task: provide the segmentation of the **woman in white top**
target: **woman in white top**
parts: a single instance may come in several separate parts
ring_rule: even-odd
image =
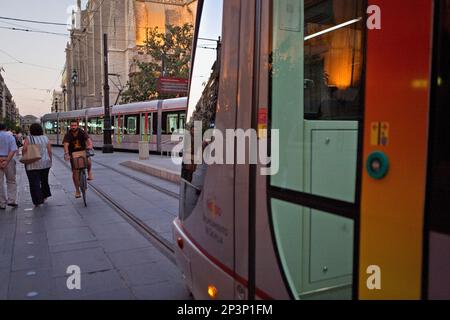
[[[35,123],[30,126],[30,135],[25,139],[23,149],[23,154],[27,154],[28,146],[31,144],[39,145],[41,159],[30,164],[25,165],[30,187],[30,191],[33,203],[36,206],[43,204],[47,198],[51,197],[51,193],[48,181],[49,173],[52,163],[52,151],[51,144],[47,136],[43,135],[43,127],[39,124]]]

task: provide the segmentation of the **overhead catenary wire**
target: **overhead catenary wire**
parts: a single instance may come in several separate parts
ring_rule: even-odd
[[[67,34],[59,33],[55,32],[43,31],[39,31],[30,29],[11,27],[6,27],[0,26],[0,29],[5,29],[15,31],[27,32],[34,33],[40,33],[45,34],[62,36],[66,37],[69,35]]]
[[[18,59],[12,55],[2,49],[0,49],[0,52],[4,53],[6,55],[12,59],[16,61],[16,63],[21,64],[27,65],[35,67],[47,69],[52,70],[59,71],[58,69],[50,67],[37,64],[29,63],[22,61]]]
[[[7,17],[0,16],[0,19],[3,20],[8,20],[24,22],[39,24],[51,25],[62,26],[67,26],[67,23],[61,23],[44,21],[40,21],[23,19]]]
[[[70,25],[66,23],[53,22],[47,21],[41,21],[24,19],[7,17],[0,16],[0,20],[6,20],[23,22],[39,24],[52,25],[57,26],[61,26],[70,27]],[[104,0],[103,0],[100,6],[95,10],[92,12],[97,12],[103,4]],[[148,27],[144,27],[134,26],[135,28],[142,29],[148,29]],[[116,25],[116,27],[121,27],[125,28],[126,27],[130,27],[130,25],[126,26],[120,25]],[[109,25],[102,25],[102,27],[112,27]],[[91,21],[87,24],[89,25]]]

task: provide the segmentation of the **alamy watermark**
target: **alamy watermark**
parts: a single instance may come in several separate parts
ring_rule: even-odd
[[[69,290],[81,290],[81,268],[76,265],[72,265],[67,268],[66,273],[70,276],[67,278],[66,285],[68,289]]]
[[[373,290],[381,290],[381,268],[377,265],[372,265],[367,268],[366,272],[369,276],[367,279],[366,284],[367,288],[372,291]]]
[[[269,140],[267,137],[269,132],[267,129],[259,130],[249,129],[245,131],[242,129],[227,129],[224,134],[221,130],[215,129],[209,129],[203,132],[202,121],[195,121],[192,130],[179,130],[172,135],[171,142],[179,142],[172,150],[172,159],[175,163],[179,163],[179,154],[183,151],[183,162],[184,164],[231,165],[243,165],[248,164],[255,165],[259,164],[263,167],[259,170],[261,175],[276,175],[279,170],[279,130],[275,129],[270,130],[270,137],[271,147],[269,156]]]

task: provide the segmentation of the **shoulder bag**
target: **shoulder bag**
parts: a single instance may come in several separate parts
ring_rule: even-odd
[[[19,161],[24,164],[31,164],[35,162],[40,160],[42,157],[40,151],[40,145],[36,144],[34,144],[34,140],[32,136],[30,136],[30,143],[28,144],[27,151],[22,157]]]

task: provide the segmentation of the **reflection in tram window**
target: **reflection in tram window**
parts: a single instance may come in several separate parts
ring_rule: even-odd
[[[279,130],[279,155],[280,169],[278,174],[270,177],[271,216],[274,235],[281,265],[294,297],[298,299],[352,299],[354,221],[356,209],[356,179],[359,129],[363,107],[361,98],[364,25],[362,19],[364,15],[364,0],[306,0],[300,2],[296,14],[285,18],[286,12],[292,13],[292,3],[274,0],[273,15],[271,105],[271,129]],[[292,16],[299,20],[293,22]]]
[[[305,117],[310,119],[333,120],[344,120],[357,119],[360,114],[360,101],[362,65],[362,35],[363,29],[361,4],[358,0],[329,1],[305,1],[305,42],[304,46],[305,54],[304,72],[305,76],[304,82],[305,100]]]
[[[204,1],[201,8],[198,9],[201,13],[198,35],[196,40],[195,53],[193,61],[193,67],[186,126],[186,134],[192,135],[191,141],[194,141],[193,137],[194,131],[194,121],[202,121],[203,131],[214,127],[217,103],[219,83],[220,51],[222,32],[222,20],[223,0],[215,1]],[[183,220],[189,216],[197,204],[203,187],[206,171],[206,164],[194,164],[192,160],[194,153],[194,147],[185,145],[182,172],[183,183],[182,188],[184,202],[180,211],[180,219]]]

